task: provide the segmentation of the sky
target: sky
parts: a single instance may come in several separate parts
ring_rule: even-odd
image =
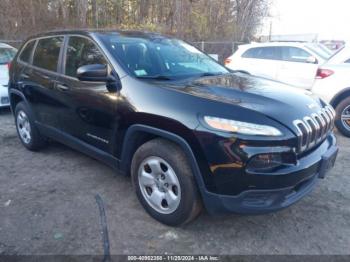
[[[276,35],[291,34],[319,34],[319,40],[325,39],[344,40],[350,40],[350,0],[272,0],[271,13],[270,11],[271,17],[266,19],[262,28],[261,33],[265,35],[269,35],[270,25],[270,21],[272,24],[272,34]]]

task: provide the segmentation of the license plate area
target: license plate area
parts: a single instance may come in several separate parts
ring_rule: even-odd
[[[0,99],[1,103],[1,104],[5,105],[9,104],[9,98],[7,97],[1,97],[1,101]]]
[[[338,147],[334,146],[328,150],[322,157],[322,159],[319,168],[319,178],[324,179],[327,174],[334,166],[337,156],[339,150]]]

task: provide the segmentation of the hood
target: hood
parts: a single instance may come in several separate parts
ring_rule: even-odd
[[[283,124],[288,127],[291,127],[294,120],[302,118],[318,111],[327,104],[308,91],[292,87],[285,84],[257,77],[254,77],[238,73],[240,74],[232,74],[210,77],[206,77],[194,80],[189,80],[181,85],[175,85],[174,87],[180,88],[182,92],[207,99],[242,107],[259,112]]]

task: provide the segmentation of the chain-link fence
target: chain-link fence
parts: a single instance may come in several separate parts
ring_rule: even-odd
[[[218,41],[211,41],[209,42],[205,41],[201,41],[203,42],[192,42],[192,44],[202,51],[213,56],[215,58],[217,58],[218,62],[223,63],[225,59],[233,54],[237,49],[239,45],[244,43],[238,42]]]

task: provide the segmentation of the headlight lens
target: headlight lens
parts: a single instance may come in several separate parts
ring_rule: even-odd
[[[238,121],[221,118],[208,116],[205,116],[204,119],[207,124],[211,127],[218,130],[223,131],[243,134],[248,135],[274,136],[282,136],[282,134],[280,130],[271,126],[263,125],[256,124]]]

